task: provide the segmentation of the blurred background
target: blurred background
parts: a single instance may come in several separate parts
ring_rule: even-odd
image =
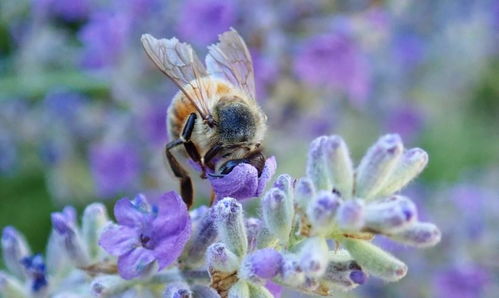
[[[255,66],[258,100],[269,117],[269,129],[265,145],[268,154],[277,156],[278,173],[289,173],[296,177],[303,176],[308,143],[316,137],[325,134],[338,134],[344,137],[357,161],[380,134],[400,133],[407,147],[421,147],[430,154],[429,167],[405,192],[419,204],[421,218],[434,222],[442,229],[443,239],[437,247],[417,251],[377,238],[378,243],[409,264],[409,274],[400,282],[388,285],[372,279],[346,296],[354,297],[496,297],[499,290],[499,74],[499,2],[495,0],[342,1],[268,0],[237,1],[211,0],[168,1],[161,0],[4,0],[0,3],[0,228],[13,225],[26,234],[35,251],[43,251],[50,226],[49,213],[69,204],[80,207],[98,199],[111,206],[115,199],[141,192],[154,196],[160,192],[177,188],[177,182],[166,172],[162,150],[166,142],[165,111],[177,89],[146,58],[139,40],[142,33],[150,33],[157,37],[177,37],[192,44],[202,58],[206,53],[206,46],[217,41],[217,35],[232,26],[245,38],[251,50]],[[200,180],[197,195],[200,203],[209,196],[206,183]]]

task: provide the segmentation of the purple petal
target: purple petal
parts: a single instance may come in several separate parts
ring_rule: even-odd
[[[187,207],[180,196],[175,192],[172,191],[164,194],[158,201],[158,214],[153,223],[152,234],[151,234],[154,245],[154,254],[158,261],[159,269],[164,268],[179,257],[191,233],[191,223]]]
[[[272,177],[275,173],[277,165],[276,160],[274,156],[271,156],[266,160],[264,168],[261,175],[258,179],[258,184],[255,197],[256,196],[260,196],[263,192],[268,182]]]
[[[273,278],[279,271],[282,263],[282,257],[280,253],[275,250],[271,248],[266,248],[255,251],[251,254],[249,261],[253,268],[254,274],[262,278],[267,279]]]
[[[159,266],[159,270],[164,268],[176,260],[181,254],[185,245],[190,238],[191,230],[191,223],[189,219],[183,229],[176,234],[175,237],[169,237],[164,239],[158,243],[153,252]]]
[[[269,280],[268,280],[265,285],[265,286],[272,294],[275,298],[280,298],[282,293],[282,286],[279,285]]]
[[[118,270],[121,277],[128,280],[136,277],[140,276],[143,271],[147,268],[147,266],[155,260],[155,258],[151,250],[146,249],[142,247],[138,247],[119,257],[118,260]]]
[[[256,168],[251,165],[245,163],[241,163],[234,168],[230,173],[221,178],[208,177],[211,183],[218,200],[224,197],[232,197],[241,200],[253,197],[255,197],[258,186],[258,172]]]
[[[143,226],[148,219],[149,215],[143,208],[140,208],[127,198],[124,198],[117,201],[114,207],[114,214],[116,219],[119,224],[131,227],[139,227]]]
[[[99,240],[99,244],[105,251],[114,256],[120,256],[125,254],[136,247],[140,246],[139,237],[137,230],[127,226],[123,226],[112,224],[105,228],[105,229],[102,233]]]

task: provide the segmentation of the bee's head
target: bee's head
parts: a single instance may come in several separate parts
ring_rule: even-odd
[[[215,108],[218,120],[218,124],[217,129],[222,142],[225,143],[233,143],[246,142],[250,140],[255,136],[256,128],[256,119],[249,106],[240,100],[235,99],[233,100],[226,100],[220,101]]]

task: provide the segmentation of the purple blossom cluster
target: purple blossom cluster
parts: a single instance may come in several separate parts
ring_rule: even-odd
[[[219,293],[256,296],[277,295],[285,288],[312,295],[358,287],[354,295],[365,297],[495,297],[498,281],[496,258],[497,193],[496,154],[497,103],[496,99],[498,5],[496,0],[392,3],[360,0],[353,3],[221,0],[177,1],[149,0],[35,0],[31,1],[0,1],[0,188],[4,199],[0,218],[25,212],[12,202],[23,195],[7,186],[19,178],[24,189],[24,177],[43,177],[39,192],[49,193],[56,208],[70,203],[81,209],[92,201],[111,201],[140,191],[148,195],[125,200],[132,211],[132,223],[115,213],[116,222],[111,225],[103,205],[93,203],[84,210],[81,223],[70,206],[52,216],[53,226],[44,255],[31,250],[20,231],[5,226],[2,241],[5,270],[0,272],[0,291],[8,297],[141,296],[218,297]],[[164,192],[178,184],[166,174],[162,152],[167,140],[165,112],[176,89],[153,71],[138,42],[143,31],[188,40],[196,47],[214,42],[219,34],[232,26],[246,39],[253,58],[258,102],[269,116],[265,150],[278,158],[280,172],[270,157],[261,176],[249,165],[243,163],[226,176],[196,182],[196,201],[200,206],[209,201],[209,186],[215,190],[214,207],[202,206],[188,212],[176,194]],[[395,134],[379,140],[355,168],[350,156],[357,157],[367,136],[386,131],[399,134],[407,145],[422,144],[432,157],[432,164],[414,187],[405,187],[426,166],[427,154],[419,148],[406,148]],[[223,218],[241,206],[244,216],[236,230],[225,232]],[[311,138],[333,131],[341,132],[349,142],[349,149],[340,137],[322,137],[312,142],[307,159],[306,144]],[[264,189],[275,173],[288,172],[298,176],[280,175],[269,190]],[[415,252],[415,248],[433,245],[442,237],[439,248]],[[160,223],[160,210],[174,213],[170,219]],[[30,240],[39,229],[24,231]],[[403,277],[399,282],[388,285],[384,281]],[[307,165],[305,177],[300,177],[302,163]],[[248,199],[260,197],[259,207]],[[240,239],[228,239],[237,232]],[[216,276],[217,286],[209,287]],[[376,256],[366,261],[362,255]]]
[[[261,194],[277,168],[275,159],[270,157],[261,176],[255,175],[249,165],[235,167],[233,175],[227,175],[212,183],[217,194],[211,207],[202,206],[189,212],[181,197],[175,191],[167,192],[155,200],[149,200],[143,195],[118,200],[114,206],[115,223],[109,219],[105,206],[99,203],[88,204],[79,225],[74,207],[68,207],[51,215],[53,229],[45,256],[32,253],[22,234],[12,227],[5,228],[2,237],[2,253],[9,272],[1,274],[0,293],[14,297],[63,297],[71,292],[71,297],[144,295],[170,297],[280,297],[283,287],[312,295],[329,296],[338,290],[349,291],[365,283],[370,275],[389,281],[397,281],[407,274],[407,265],[370,242],[376,235],[381,234],[400,242],[418,247],[433,246],[440,240],[440,231],[432,224],[418,221],[415,204],[405,196],[394,194],[421,172],[428,160],[427,154],[419,148],[405,150],[398,135],[386,135],[378,140],[368,151],[357,168],[353,169],[346,145],[339,136],[317,138],[310,146],[306,176],[297,180],[286,174],[278,176],[270,189]],[[244,199],[261,195],[259,217],[250,217],[242,204]],[[442,284],[453,282],[442,277]],[[473,274],[463,271],[462,275]]]

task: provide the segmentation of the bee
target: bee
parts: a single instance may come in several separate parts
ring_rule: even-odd
[[[193,202],[193,187],[191,178],[185,168],[179,162],[173,153],[173,148],[181,147],[175,152],[192,161],[199,167],[203,179],[207,179],[207,174],[214,177],[222,177],[228,174],[240,163],[247,163],[253,165],[261,176],[265,162],[261,146],[266,130],[266,116],[256,101],[253,63],[248,48],[239,34],[232,29],[219,35],[219,42],[208,47],[208,53],[205,59],[206,68],[188,43],[179,42],[176,37],[169,39],[156,39],[148,34],[144,34],[141,39],[145,51],[154,64],[180,89],[173,98],[167,110],[166,120],[169,140],[165,148],[166,158],[175,176],[179,179],[181,196],[189,208]]]

